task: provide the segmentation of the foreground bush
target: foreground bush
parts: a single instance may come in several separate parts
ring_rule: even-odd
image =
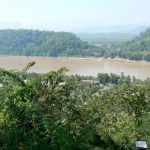
[[[148,83],[143,85],[133,85],[125,84],[113,87],[107,90],[101,90],[92,86],[87,87],[83,87],[79,78],[76,76],[69,77],[65,76],[66,68],[63,68],[57,71],[53,71],[45,74],[36,75],[28,74],[27,70],[36,63],[32,62],[20,72],[16,71],[9,71],[2,69],[0,71],[0,83],[4,85],[0,90],[0,145],[1,149],[7,149],[14,150],[18,149],[23,150],[44,150],[51,149],[57,150],[96,149],[108,149],[113,150],[129,149],[136,138],[144,138],[148,135],[143,135],[140,130],[140,128],[143,123],[143,118],[149,113],[149,91],[150,87]]]

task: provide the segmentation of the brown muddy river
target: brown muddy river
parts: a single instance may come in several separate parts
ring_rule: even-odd
[[[29,70],[32,72],[44,73],[52,70],[56,70],[60,68],[65,66],[66,67],[70,70],[68,74],[72,74],[87,75],[91,75],[96,76],[98,72],[103,73],[114,73],[119,74],[123,71],[125,75],[135,76],[136,78],[143,79],[150,77],[150,63],[142,62],[133,62],[123,61],[115,59],[114,60],[110,59],[87,58],[81,59],[83,58],[65,58],[57,57],[59,58],[43,57],[35,57],[15,56],[1,56],[0,59],[0,68],[12,69],[16,69],[20,70],[24,68],[28,63],[32,61],[36,61],[36,65],[32,68]]]

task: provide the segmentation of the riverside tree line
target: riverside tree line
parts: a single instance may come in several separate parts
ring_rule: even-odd
[[[138,60],[143,60],[150,61],[150,29],[147,29],[147,30],[134,38],[133,39],[126,42],[126,41],[120,43],[119,41],[115,43],[100,43],[99,46],[83,41],[80,39],[74,34],[67,32],[58,32],[48,31],[26,30],[0,30],[0,55],[13,55],[34,56],[50,56],[54,57],[61,56],[87,57],[88,56],[99,57],[103,57],[107,58],[109,57],[113,58],[117,57],[126,59],[135,60],[140,61]]]

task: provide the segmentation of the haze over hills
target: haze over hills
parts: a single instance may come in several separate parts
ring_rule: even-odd
[[[68,28],[69,29],[60,28],[56,30],[55,27],[49,26],[50,27],[46,26],[30,25],[25,25],[21,23],[17,22],[5,21],[0,21],[0,29],[28,29],[39,30],[56,31],[72,32],[77,34],[80,33],[86,33],[90,34],[101,33],[125,33],[138,34],[145,31],[150,25],[150,24],[146,23],[138,24],[119,24],[108,26],[99,26],[101,25],[95,26],[84,26],[86,27],[72,29]]]
[[[89,43],[96,44],[114,44],[127,41],[130,40],[138,34],[130,33],[119,33],[113,32],[109,33],[105,33],[101,32],[103,33],[79,33],[76,35],[84,41],[88,41]]]
[[[101,26],[96,27],[92,27],[79,29],[74,31],[75,33],[76,31],[77,36],[82,39],[82,40],[87,41],[94,44],[111,44],[115,43],[124,42],[130,40],[134,37],[143,32],[149,27],[148,24],[143,24],[145,25],[117,25],[105,27],[99,27]]]
[[[106,27],[101,26],[89,27],[82,28],[73,30],[73,32],[78,33],[113,33],[111,32],[120,33],[126,33],[139,34],[141,32],[145,31],[149,26],[149,24],[143,24],[131,25],[133,24],[129,25],[121,24],[121,25],[105,26]]]
[[[0,24],[0,29],[22,29],[25,27],[21,24],[16,22],[11,22],[1,21]]]

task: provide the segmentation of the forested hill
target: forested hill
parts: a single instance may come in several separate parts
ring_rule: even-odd
[[[143,60],[150,61],[150,29],[149,27],[146,31],[141,33],[137,36],[131,40],[127,42],[125,42],[118,47],[120,47],[118,51],[115,51],[115,56],[116,56],[127,59],[136,60]]]
[[[130,40],[126,42],[118,43],[115,44],[117,45],[106,46],[103,48],[105,49],[100,51],[100,48],[99,51],[96,53],[100,56],[106,57],[110,57],[112,58],[117,57],[126,59],[140,61],[138,60],[143,60],[150,61],[150,29],[149,27],[146,31],[141,33],[137,36]]]
[[[149,28],[144,32],[140,33],[137,37],[134,38],[130,41],[124,44],[126,49],[130,51],[146,51],[150,52],[150,28]]]
[[[35,56],[51,56],[55,57],[60,56],[86,56],[107,57],[105,58],[110,57],[112,58],[117,57],[134,60],[143,60],[150,61],[150,28],[144,32],[140,34],[136,37],[129,41],[122,44],[103,44],[99,46],[95,46],[90,44],[87,42],[83,41],[74,34],[67,32],[40,31],[34,30],[0,30],[0,55],[14,55]]]
[[[39,56],[74,56],[83,55],[92,47],[88,43],[83,41],[78,38],[74,34],[66,32],[53,32],[45,31],[27,30],[0,30],[0,55],[12,55]]]

